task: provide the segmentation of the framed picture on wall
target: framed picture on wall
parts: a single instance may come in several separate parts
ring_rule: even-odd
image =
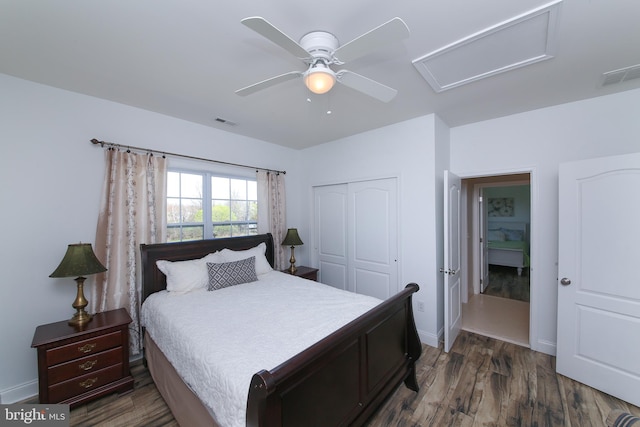
[[[488,217],[510,217],[515,216],[515,203],[513,197],[505,197],[501,198],[488,198],[487,213]]]

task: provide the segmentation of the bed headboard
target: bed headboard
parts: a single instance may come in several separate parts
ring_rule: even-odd
[[[487,228],[489,231],[494,230],[498,230],[503,229],[510,230],[521,231],[523,235],[523,239],[522,240],[528,243],[529,241],[529,223],[525,222],[517,222],[501,221],[497,221],[489,219],[488,221]]]
[[[252,248],[263,242],[266,244],[266,257],[271,266],[274,267],[274,241],[271,233],[258,235],[194,241],[140,245],[141,254],[142,302],[151,294],[166,289],[166,276],[156,266],[157,260],[181,261],[201,258],[210,253],[226,248],[233,250],[243,250]]]

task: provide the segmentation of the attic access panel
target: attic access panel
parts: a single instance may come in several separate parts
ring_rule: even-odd
[[[413,64],[437,93],[497,74],[552,58],[555,53],[555,32],[561,0],[557,0],[553,2],[476,33],[430,53],[414,60]]]

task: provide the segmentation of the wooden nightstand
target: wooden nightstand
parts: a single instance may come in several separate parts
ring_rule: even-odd
[[[31,346],[37,348],[38,356],[39,388],[39,403],[62,403],[74,406],[110,393],[132,390],[134,381],[129,369],[129,335],[128,326],[132,321],[125,308],[94,314],[92,320],[81,330],[68,324],[68,320],[37,326]]]
[[[293,275],[310,280],[317,281],[317,276],[319,269],[303,266],[298,266],[296,271]],[[285,273],[291,274],[291,272],[287,269],[281,271]]]

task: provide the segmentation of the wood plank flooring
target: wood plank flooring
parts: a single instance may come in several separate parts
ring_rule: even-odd
[[[368,427],[397,426],[407,427],[428,426],[453,426],[460,427],[483,426],[563,426],[576,427],[605,426],[606,417],[612,409],[618,408],[640,416],[640,408],[636,407],[555,373],[555,358],[517,345],[462,331],[450,353],[444,353],[442,349],[425,346],[417,365],[419,393],[412,392],[402,385],[392,395],[367,424]],[[71,413],[71,426],[178,426],[154,385],[147,370],[138,362],[131,365],[136,387],[133,392],[119,396],[115,394],[73,409]]]
[[[512,267],[489,265],[489,283],[483,294],[487,295],[512,299],[527,302],[530,300],[530,286],[529,271],[526,267],[520,276],[517,275],[517,269]]]

